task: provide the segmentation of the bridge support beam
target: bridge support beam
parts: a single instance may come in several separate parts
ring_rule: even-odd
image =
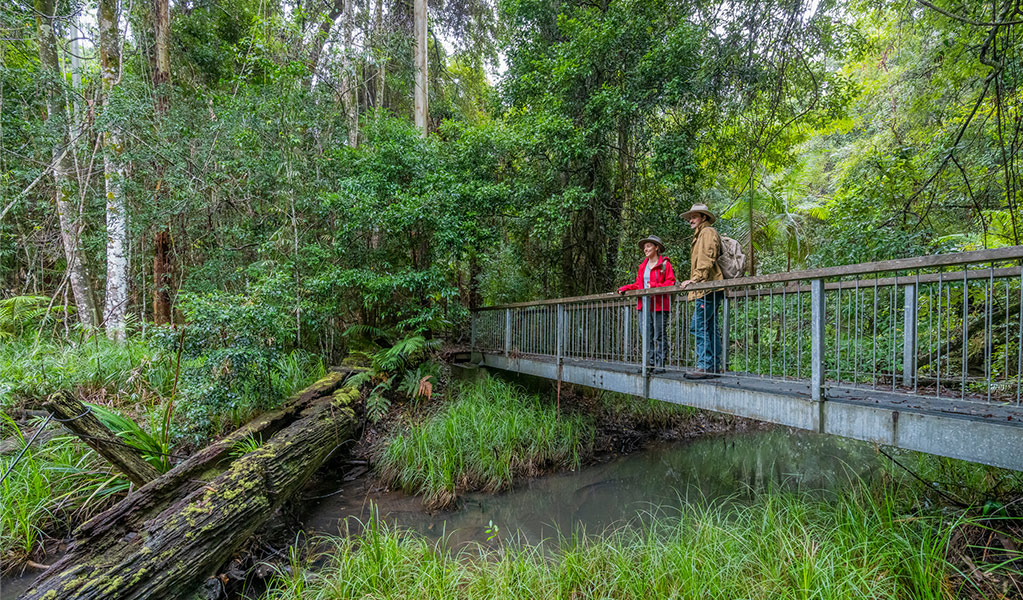
[[[649,393],[649,398],[773,423],[984,464],[1023,471],[1023,426],[1008,422],[923,409],[891,408],[867,398],[860,399],[830,398],[826,402],[814,400],[806,384],[795,382],[785,390],[771,389],[769,382],[741,381],[736,378],[723,378],[709,383],[685,380],[677,373],[661,376],[646,377],[634,365],[627,371],[620,365],[602,368],[594,363],[577,364],[567,361],[560,365],[551,360],[484,354],[484,364],[488,367],[556,380],[559,375],[564,382],[637,396]]]

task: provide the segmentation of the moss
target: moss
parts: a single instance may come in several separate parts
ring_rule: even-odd
[[[349,355],[342,360],[341,366],[346,367],[368,367],[372,364],[368,357],[362,356]]]

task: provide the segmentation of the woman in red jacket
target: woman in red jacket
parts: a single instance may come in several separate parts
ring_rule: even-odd
[[[646,256],[639,267],[635,283],[623,286],[618,289],[619,294],[633,290],[672,286],[676,283],[673,269],[669,260],[661,254],[665,248],[658,236],[650,236],[639,241],[639,246]],[[654,373],[663,373],[667,342],[665,332],[670,306],[670,299],[668,295],[640,297],[636,310],[642,310],[644,301],[650,301],[652,309],[649,313],[648,335],[651,351],[648,358]]]

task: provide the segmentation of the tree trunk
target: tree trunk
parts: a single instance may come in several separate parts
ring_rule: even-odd
[[[353,41],[353,31],[355,14],[354,9],[354,0],[349,0],[345,3],[344,12],[344,38],[345,50],[342,68],[342,77],[341,82],[348,137],[348,146],[354,148],[358,145],[358,115],[357,86],[355,74],[355,67]]]
[[[375,7],[375,23],[374,28],[375,42],[378,46],[377,48],[379,64],[378,69],[378,82],[375,86],[374,101],[375,99],[374,108],[378,110],[377,117],[379,117],[379,110],[385,106],[385,85],[387,56],[379,57],[380,48],[384,43],[383,14],[383,4],[382,0],[376,0]]]
[[[74,298],[80,322],[86,330],[94,330],[99,323],[92,278],[89,271],[80,239],[80,229],[74,208],[68,200],[69,192],[69,175],[73,169],[70,143],[67,133],[67,112],[58,89],[62,76],[58,61],[57,45],[53,27],[55,8],[54,0],[35,0],[39,52],[41,68],[50,79],[46,96],[47,120],[59,122],[60,141],[53,144],[52,152],[55,201],[62,242],[67,262],[68,277]]]
[[[357,423],[353,407],[359,396],[358,389],[340,389],[344,374],[334,373],[295,396],[283,409],[264,416],[215,443],[81,526],[68,553],[37,579],[21,600],[101,599],[108,600],[146,599],[155,600],[187,597],[204,579],[211,576],[283,503],[294,495],[337,446],[356,437]],[[232,449],[251,438],[267,440],[257,449],[230,463]]]
[[[427,49],[427,0],[414,0],[414,26],[415,44],[414,53],[415,75],[414,108],[415,125],[422,137],[426,137],[428,133],[428,72]]]
[[[155,113],[158,126],[169,110],[169,97],[167,88],[170,83],[169,31],[170,25],[169,0],[153,0],[151,17],[154,33],[153,77]],[[163,226],[154,236],[153,285],[153,317],[155,324],[168,324],[172,321],[171,290],[173,280],[172,263],[170,258],[171,242],[169,226]],[[166,202],[167,195],[166,183],[163,178],[163,163],[157,158],[156,165],[157,181],[154,193],[154,204],[159,205]]]
[[[120,135],[108,117],[106,129],[103,133],[103,155],[106,198],[107,250],[107,279],[104,316],[104,323],[108,338],[115,340],[123,340],[125,336],[125,317],[127,309],[128,266],[127,243],[127,205],[123,190],[124,169],[121,158],[122,147]],[[119,80],[120,64],[117,0],[99,0],[100,58],[104,109],[109,110],[111,95]]]
[[[306,88],[311,91],[322,52],[335,22],[344,9],[347,3],[343,0],[334,0],[330,8],[325,15],[321,18],[315,35],[313,39],[309,57],[310,75],[306,83]]]

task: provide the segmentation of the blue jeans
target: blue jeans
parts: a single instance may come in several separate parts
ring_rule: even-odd
[[[694,310],[690,325],[690,332],[694,336],[698,368],[711,372],[719,372],[722,368],[722,359],[721,336],[718,324],[718,307],[723,297],[723,292],[718,291],[706,294],[703,298],[695,300]]]

